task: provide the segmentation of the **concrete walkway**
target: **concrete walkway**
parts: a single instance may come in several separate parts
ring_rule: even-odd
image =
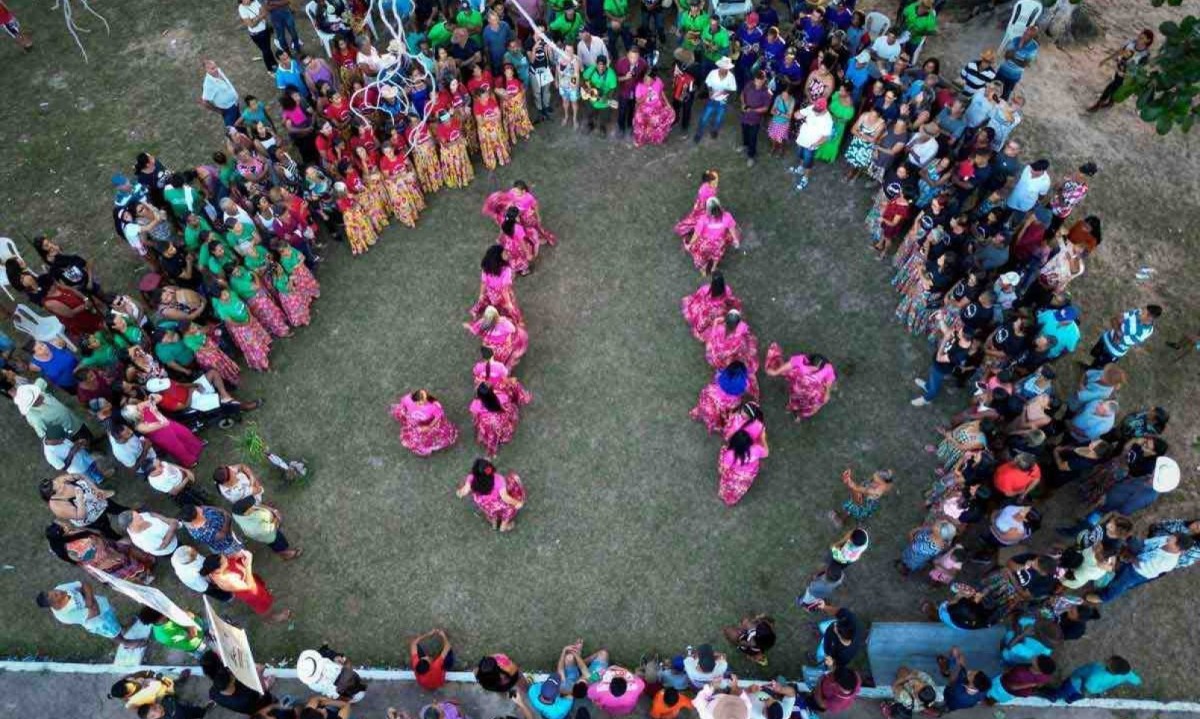
[[[128,719],[133,715],[115,701],[107,698],[108,689],[118,675],[105,673],[95,674],[0,671],[0,718],[32,717],[60,719]],[[410,681],[373,680],[365,700],[353,708],[352,719],[385,719],[388,706],[406,710],[414,715],[435,696],[457,700],[471,719],[495,719],[518,714],[511,701],[483,691],[471,683],[450,683],[435,695],[425,692]],[[1181,711],[1164,714],[1162,709],[1116,709],[1079,706],[1068,708],[1006,706],[976,709],[953,714],[958,719],[1118,719],[1162,717],[1200,717],[1200,712]],[[183,685],[179,693],[186,701],[204,704],[209,682],[198,674]],[[848,712],[838,715],[839,719],[879,719],[879,701],[862,699]],[[273,690],[276,696],[290,695],[301,702],[311,694],[295,679],[279,679]],[[214,719],[236,719],[240,716],[215,708],[208,716]],[[642,710],[633,716],[645,718],[648,702],[643,702]],[[604,713],[592,710],[592,718],[604,719]]]

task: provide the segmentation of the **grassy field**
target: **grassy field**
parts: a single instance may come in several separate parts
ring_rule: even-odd
[[[928,362],[928,349],[896,326],[887,269],[870,258],[861,225],[869,190],[839,183],[840,169],[820,168],[805,196],[793,195],[782,162],[767,158],[751,171],[733,151],[736,126],[698,149],[677,137],[653,150],[574,134],[555,125],[516,150],[513,164],[464,190],[439,192],[416,230],[392,229],[369,255],[354,260],[339,246],[322,269],[323,292],[312,326],[277,344],[270,374],[249,377],[242,393],[270,400],[254,418],[272,445],[308,460],[316,476],[302,487],[268,481],[268,499],[284,510],[289,537],[307,550],[304,559],[287,566],[259,551],[261,573],[297,618],[290,628],[248,624],[259,660],[285,659],[327,640],[363,664],[398,665],[409,634],[444,625],[468,656],[503,649],[530,667],[549,667],[561,645],[580,636],[629,664],[650,648],[665,652],[719,638],[719,627],[752,610],[774,612],[784,632],[770,671],[794,676],[810,643],[806,617],[791,604],[835,533],[823,514],[842,500],[837,477],[843,468],[895,467],[900,489],[872,524],[874,547],[848,578],[842,599],[870,619],[916,619],[924,589],[900,582],[889,566],[914,522],[933,467],[919,448],[966,397],[953,391],[933,409],[910,408],[911,380]],[[86,35],[91,62],[85,66],[55,14],[26,2],[14,7],[39,45],[28,57],[6,44],[0,115],[0,233],[18,237],[53,230],[69,248],[96,259],[108,288],[130,287],[136,268],[111,231],[107,178],[146,148],[175,168],[204,160],[219,141],[219,118],[198,108],[201,57],[216,57],[239,89],[269,96],[270,82],[229,7],[130,0],[104,7],[114,33]],[[772,452],[757,483],[738,507],[727,510],[716,497],[716,442],[686,416],[709,372],[678,312],[678,300],[699,282],[670,227],[688,209],[702,170],[722,169],[722,197],[746,232],[743,250],[727,257],[726,274],[761,342],[830,356],[842,378],[834,399],[815,420],[799,426],[787,419],[781,385],[763,381]],[[1104,120],[1125,135],[1067,133],[1039,114],[1033,86],[1024,142],[1068,165],[1091,153],[1105,169],[1087,209],[1104,208],[1107,241],[1079,288],[1088,339],[1111,312],[1154,296],[1172,309],[1161,334],[1173,338],[1195,321],[1194,236],[1180,233],[1196,221],[1194,142],[1155,139],[1117,111]],[[560,242],[517,287],[533,341],[518,373],[535,395],[514,443],[502,450],[498,465],[524,477],[531,497],[514,534],[493,533],[452,491],[475,455],[466,408],[475,343],[459,326],[477,288],[478,260],[496,230],[478,211],[486,194],[517,179],[530,181]],[[47,471],[32,433],[8,404],[0,408],[0,458],[8,519],[0,532],[0,602],[0,654],[102,659],[111,649],[34,611],[35,591],[77,575],[45,552],[40,534],[48,519],[33,487]],[[1061,651],[1067,666],[1119,649],[1148,677],[1147,697],[1196,697],[1187,672],[1196,655],[1188,633],[1196,608],[1197,574],[1179,573],[1122,598],[1086,638]],[[1195,362],[1174,363],[1160,345],[1126,364],[1136,378],[1121,398],[1126,408],[1168,399],[1177,417],[1171,431],[1188,479],[1168,515],[1194,511]],[[418,386],[438,394],[465,434],[455,449],[424,461],[402,450],[386,408],[395,395]],[[237,435],[213,433],[202,470],[238,458]],[[111,481],[123,502],[169,507],[123,475]],[[187,606],[199,606],[165,569],[158,585]],[[1158,266],[1156,286],[1133,286],[1131,266]],[[1068,497],[1058,498],[1057,514],[1075,514]]]

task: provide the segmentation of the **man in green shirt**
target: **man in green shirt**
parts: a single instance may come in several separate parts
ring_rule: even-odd
[[[607,42],[609,49],[615,56],[617,52],[617,40],[619,37],[626,52],[632,46],[633,42],[632,32],[625,25],[625,20],[628,13],[628,0],[604,0],[603,7],[608,25],[607,36]]]
[[[701,32],[701,46],[706,65],[711,69],[720,58],[728,56],[730,51],[730,32],[722,27],[717,17],[711,16],[707,25]]]
[[[709,25],[709,15],[703,11],[703,5],[701,0],[692,0],[686,13],[680,14],[678,21],[678,34],[680,41],[680,47],[686,50],[695,51],[700,42],[701,34]]]
[[[451,20],[443,19],[429,27],[427,36],[431,47],[435,50],[439,47],[449,45],[455,25]]]
[[[482,46],[482,30],[484,23],[484,19],[482,13],[470,7],[470,5],[464,2],[460,6],[460,10],[457,14],[455,20],[455,25],[466,29],[477,45]]]
[[[568,2],[563,6],[562,10],[549,25],[550,33],[556,33],[562,37],[562,42],[566,44],[575,45],[578,41],[580,29],[584,26],[584,17],[577,12],[576,5],[572,2]]]
[[[611,105],[615,102],[614,95],[618,84],[615,71],[609,66],[607,58],[600,56],[594,66],[586,69],[582,75],[583,83],[587,89],[589,113],[587,123],[587,128],[589,132],[598,127],[602,136],[608,136],[608,120],[611,113]]]
[[[201,243],[201,235],[205,232],[212,233],[212,228],[207,218],[200,214],[196,213],[191,213],[186,216],[183,232],[184,243],[187,249],[193,252],[197,251]]]
[[[902,12],[903,30],[909,34],[909,39],[905,44],[905,49],[913,55],[927,37],[937,33],[937,14],[932,0],[918,0],[905,7]]]
[[[204,200],[203,195],[188,183],[181,173],[174,173],[170,177],[163,191],[163,198],[169,205],[173,213],[178,220],[184,219],[188,214],[200,212]]]

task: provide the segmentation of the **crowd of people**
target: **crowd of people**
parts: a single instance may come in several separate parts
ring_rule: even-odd
[[[65,337],[18,348],[4,335],[0,385],[36,434],[56,475],[38,486],[54,518],[44,534],[54,556],[89,573],[37,596],[58,621],[135,646],[92,577],[151,583],[163,557],[186,588],[225,603],[237,598],[269,622],[290,619],[254,567],[247,541],[263,544],[283,560],[299,558],[252,467],[223,464],[204,488],[193,473],[207,444],[196,433],[258,407],[237,394],[243,366],[265,372],[274,343],[309,323],[326,242],[345,242],[354,255],[368,251],[391,221],[413,227],[432,192],[469,185],[477,158],[490,170],[510,162],[511,149],[559,108],[567,124],[607,133],[615,109],[615,130],[639,145],[664,143],[675,125],[696,143],[719,135],[729,102],[739,102],[740,150],[753,166],[764,126],[774,156],[794,142],[796,190],[808,187],[816,161],[845,163],[844,181],[879,185],[865,224],[873,256],[894,263],[898,322],[933,347],[914,407],[931,406],[952,381],[971,396],[927,450],[938,462],[923,522],[910,533],[896,569],[950,591],[949,599],[926,604],[930,617],[962,631],[1006,624],[1002,674],[987,677],[953,647],[939,661],[946,689],[924,671],[901,669],[884,713],[901,717],[1037,696],[1069,702],[1142,681],[1121,656],[1084,665],[1059,680],[1053,655],[1060,642],[1080,639],[1105,602],[1200,559],[1200,521],[1168,519],[1135,533],[1140,515],[1182,480],[1163,433],[1170,416],[1162,406],[1121,413],[1117,394],[1129,378],[1120,360],[1146,346],[1164,309],[1153,304],[1123,312],[1101,334],[1075,387],[1054,387],[1080,342],[1081,310],[1068,291],[1103,238],[1100,216],[1076,217],[1100,168],[1089,160],[1063,172],[1050,158],[1028,158],[1013,133],[1026,109],[1020,81],[1039,55],[1036,26],[965,65],[952,81],[936,57],[917,61],[926,38],[938,31],[938,2],[902,2],[894,23],[873,38],[853,0],[795,3],[783,13],[764,0],[730,30],[698,0],[679,7],[671,41],[661,0],[643,0],[636,12],[623,0],[476,5],[416,2],[404,36],[377,51],[368,5],[360,0],[314,0],[304,9],[329,49],[329,61],[305,53],[290,0],[239,0],[237,12],[280,92],[276,106],[239,93],[215,61],[205,61],[201,105],[222,117],[225,142],[208,163],[177,171],[146,151],[112,181],[114,231],[147,266],[135,296],[104,287],[89,261],[41,235],[32,242],[39,265],[12,256],[4,264],[9,283],[64,326]],[[871,543],[868,524],[894,486],[890,469],[858,482],[849,468],[842,477],[851,497],[829,515],[844,530],[796,603],[820,615],[806,692],[780,682],[742,687],[710,643],[627,669],[574,641],[545,680],[531,683],[509,656],[489,654],[475,668],[483,689],[512,694],[525,719],[585,718],[588,702],[612,715],[628,714],[648,695],[653,719],[673,719],[686,709],[719,719],[838,713],[853,704],[864,679],[852,665],[865,643],[865,625],[833,599]],[[481,341],[470,411],[481,454],[457,489],[498,531],[510,531],[527,497],[520,477],[493,464],[533,396],[513,373],[530,343],[514,280],[531,272],[543,246],[556,244],[530,188],[520,180],[483,204],[500,233],[481,259],[480,291],[464,327]],[[709,170],[676,233],[706,282],[680,304],[713,372],[690,415],[720,437],[718,497],[732,507],[750,490],[769,451],[758,385],[759,345],[719,264],[741,240],[738,224],[719,199],[720,172]],[[367,689],[344,656],[326,647],[302,654],[297,669],[319,696],[302,704],[243,686],[210,649],[202,616],[188,627],[147,607],[137,617],[156,643],[199,657],[213,703],[263,719],[345,718]],[[829,401],[838,377],[832,361],[816,354],[786,355],[771,342],[764,370],[788,382],[788,410],[797,421],[810,420]],[[456,444],[459,432],[434,394],[418,388],[391,405],[404,448],[424,457]],[[144,671],[119,680],[111,694],[144,718],[201,716],[205,710],[176,698],[177,679]],[[122,506],[105,484],[114,472],[96,457],[106,445],[113,461],[173,500],[174,512]],[[411,664],[423,689],[437,690],[456,661],[446,633],[437,630],[412,640]],[[725,639],[751,661],[764,665],[776,639],[773,619],[757,614],[724,629]],[[1046,500],[1058,492],[1080,494],[1078,520],[1057,530],[1063,541],[1035,550]],[[1145,60],[1155,36],[1146,30],[1115,54],[1118,75],[1092,110],[1105,108],[1131,65]],[[420,712],[423,719],[464,716],[453,702],[435,701]],[[669,80],[659,75],[661,53],[674,44]],[[693,133],[690,116],[697,98],[705,101]],[[84,412],[105,432],[93,435]]]

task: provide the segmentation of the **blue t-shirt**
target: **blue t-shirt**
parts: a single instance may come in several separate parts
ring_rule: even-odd
[[[535,682],[527,690],[528,700],[533,709],[544,719],[565,719],[569,714],[573,704],[573,697],[559,695],[552,704],[547,704],[542,701],[540,694],[544,682]]]
[[[945,686],[943,698],[947,711],[955,711],[974,707],[983,701],[986,697],[986,693],[978,691],[972,693],[968,691],[967,682],[967,675],[966,671],[961,671],[956,677]]]

